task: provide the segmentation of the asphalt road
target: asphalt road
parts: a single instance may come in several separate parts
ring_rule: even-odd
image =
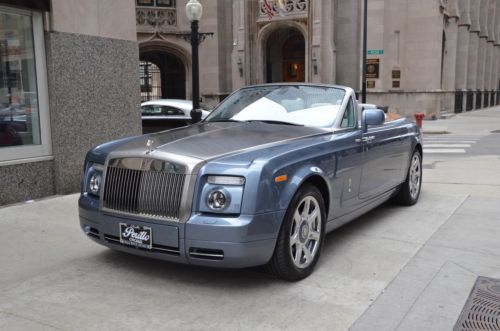
[[[500,228],[498,224],[500,209],[500,157],[499,153],[500,135],[491,133],[496,122],[500,127],[500,110],[478,112],[449,119],[423,123],[430,131],[445,128],[449,136],[472,135],[481,137],[463,153],[424,153],[424,185],[419,203],[412,207],[402,207],[386,204],[330,234],[327,238],[320,262],[312,276],[298,283],[289,283],[275,279],[258,268],[241,270],[221,270],[179,265],[114,252],[90,241],[79,230],[77,214],[77,195],[51,198],[32,203],[0,208],[0,330],[314,330],[451,330],[478,275],[500,278]]]

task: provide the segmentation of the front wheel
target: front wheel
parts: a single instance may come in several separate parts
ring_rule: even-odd
[[[290,281],[296,281],[305,278],[311,274],[319,258],[325,230],[325,224],[326,220],[324,199],[318,189],[314,186],[307,184],[298,190],[291,202],[287,210],[279,235],[273,256],[268,264],[268,269],[280,278]]]
[[[415,150],[412,156],[409,167],[406,180],[400,187],[398,194],[394,197],[394,201],[399,204],[408,206],[413,205],[417,202],[420,194],[422,182],[422,160],[421,153],[417,150]]]

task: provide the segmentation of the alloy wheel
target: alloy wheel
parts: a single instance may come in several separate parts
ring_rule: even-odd
[[[320,246],[320,242],[322,225],[322,220],[320,207],[318,201],[313,196],[305,196],[297,206],[294,213],[290,234],[290,252],[294,265],[299,268],[307,268],[314,260]]]

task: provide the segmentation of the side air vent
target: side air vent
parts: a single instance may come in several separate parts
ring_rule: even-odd
[[[221,250],[210,249],[200,248],[195,248],[191,247],[189,250],[189,256],[192,258],[210,260],[223,260],[224,258],[224,252]]]
[[[85,234],[86,234],[90,237],[97,239],[100,239],[99,235],[99,231],[98,230],[94,228],[89,226],[85,226],[84,229]]]

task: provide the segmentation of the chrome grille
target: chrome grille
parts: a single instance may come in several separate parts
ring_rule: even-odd
[[[124,167],[108,165],[105,181],[103,197],[103,207],[109,209],[127,213],[177,220],[179,220],[182,194],[186,175],[167,171],[129,169]]]

